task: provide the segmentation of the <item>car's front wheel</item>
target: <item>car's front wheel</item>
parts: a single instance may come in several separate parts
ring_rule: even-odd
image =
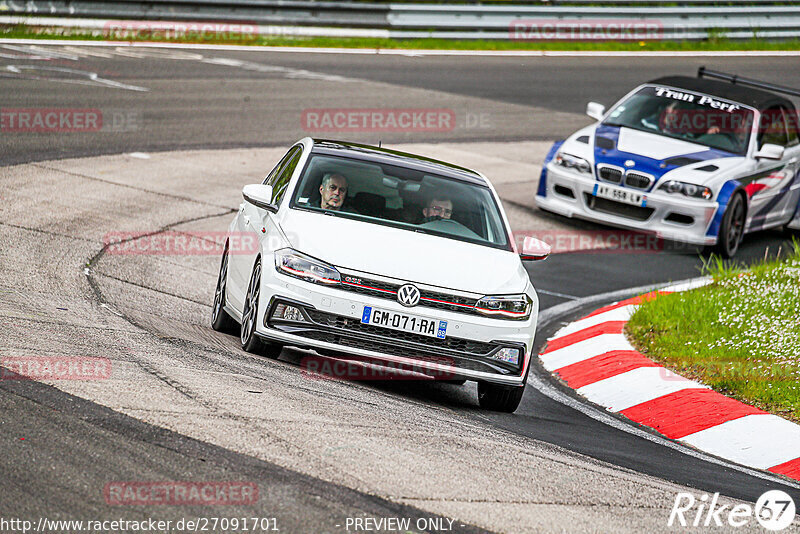
[[[258,258],[254,266],[244,304],[240,334],[240,339],[243,350],[252,353],[263,354],[274,359],[278,357],[282,349],[281,345],[272,343],[263,342],[256,334],[256,328],[258,312],[258,308],[261,286],[261,259]]]
[[[481,408],[489,410],[511,413],[515,411],[519,405],[524,392],[524,386],[506,386],[482,382],[478,382],[478,398]]]
[[[732,196],[729,204],[724,214],[715,250],[726,258],[731,258],[736,254],[744,234],[746,208],[744,199],[741,194],[736,193]]]
[[[227,333],[235,333],[236,322],[225,310],[227,277],[228,265],[228,248],[226,247],[222,257],[212,310],[212,328],[217,331]]]

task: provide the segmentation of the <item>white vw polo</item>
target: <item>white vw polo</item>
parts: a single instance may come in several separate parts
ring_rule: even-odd
[[[481,407],[513,413],[520,401],[529,369],[539,301],[521,260],[543,259],[550,252],[547,244],[526,237],[519,252],[499,199],[488,179],[475,171],[419,156],[364,145],[306,138],[295,144],[262,182],[243,188],[244,201],[230,226],[215,293],[212,324],[217,331],[238,330],[243,349],[277,358],[283,346],[311,349],[340,361],[366,361],[381,368],[406,369],[431,377],[477,381]]]

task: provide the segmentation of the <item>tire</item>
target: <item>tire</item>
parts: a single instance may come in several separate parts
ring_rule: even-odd
[[[228,264],[228,249],[226,245],[221,262],[212,310],[211,325],[214,330],[225,333],[232,334],[236,332],[237,323],[224,309],[226,298],[226,291]]]
[[[738,250],[743,237],[746,212],[745,201],[741,194],[737,193],[732,196],[724,214],[718,238],[718,242],[714,250],[725,258],[732,258]]]
[[[261,285],[261,260],[259,256],[254,266],[243,308],[242,321],[240,328],[240,340],[242,349],[249,353],[260,354],[272,358],[278,358],[283,347],[279,344],[263,342],[256,334],[256,329],[258,313],[258,308]]]
[[[524,386],[505,386],[483,382],[478,382],[478,399],[480,407],[487,410],[512,413],[516,410],[520,403],[524,392]]]

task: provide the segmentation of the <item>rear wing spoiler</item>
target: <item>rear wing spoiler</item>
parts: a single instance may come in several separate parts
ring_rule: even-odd
[[[733,84],[748,86],[785,94],[800,97],[800,90],[740,76],[706,69],[704,66],[698,69],[697,78],[715,78],[721,80],[727,81]]]

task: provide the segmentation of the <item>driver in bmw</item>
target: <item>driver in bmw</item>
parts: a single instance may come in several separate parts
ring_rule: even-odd
[[[423,223],[441,219],[450,219],[453,212],[453,204],[451,200],[446,198],[439,198],[433,197],[422,210],[423,216]]]

